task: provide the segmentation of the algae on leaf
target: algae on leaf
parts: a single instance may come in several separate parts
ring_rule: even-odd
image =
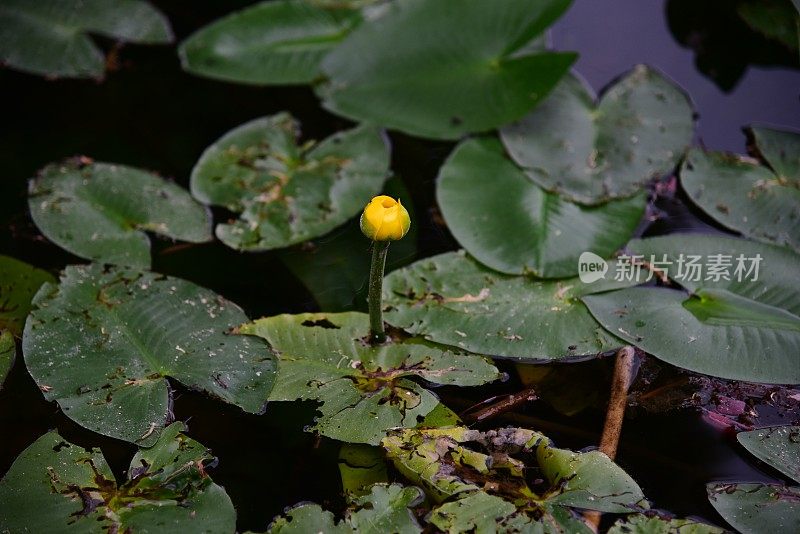
[[[238,332],[263,337],[276,353],[279,361],[275,386],[269,397],[270,401],[320,400],[320,416],[311,428],[325,436],[347,442],[378,444],[389,428],[416,426],[439,405],[438,397],[411,378],[418,378],[433,384],[468,386],[480,385],[501,378],[497,369],[484,357],[439,346],[421,340],[398,335],[384,344],[372,345],[368,342],[369,319],[366,313],[346,312],[347,313],[282,315],[261,319],[239,327]]]
[[[150,449],[141,449],[132,459],[125,482],[119,485],[99,449],[88,450],[68,442],[54,431],[43,435],[20,455],[0,482],[0,532],[72,532],[91,533],[124,532],[200,532],[208,534],[229,534],[235,531],[236,514],[232,503],[224,489],[209,478],[203,467],[214,458],[205,447],[185,435],[184,423],[173,423],[163,431],[158,441]]]
[[[202,202],[224,207],[238,214],[240,219],[219,224],[215,233],[226,245],[239,250],[257,251],[286,247],[327,233],[359,213],[365,200],[378,194],[389,174],[389,148],[387,138],[376,127],[362,126],[335,134],[318,144],[313,141],[300,144],[299,123],[286,112],[254,120],[233,129],[205,150],[192,171],[191,182],[192,194]]]
[[[248,319],[241,309],[213,292],[183,280],[153,273],[91,265],[66,267],[58,285],[45,284],[34,299],[34,308],[27,322],[23,339],[23,353],[28,370],[47,399],[57,402],[66,415],[80,425],[101,434],[147,446],[155,442],[164,426],[169,422],[171,395],[167,377],[252,413],[258,413],[263,409],[273,383],[276,363],[270,349],[262,340],[249,336],[230,335],[226,331]]]

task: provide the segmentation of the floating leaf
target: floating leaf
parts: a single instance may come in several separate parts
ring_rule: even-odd
[[[800,15],[796,6],[789,0],[743,0],[736,3],[736,12],[751,28],[769,38],[777,41],[792,50],[797,51],[800,38]]]
[[[691,149],[681,169],[681,181],[685,190],[694,203],[719,223],[756,240],[790,246],[800,252],[800,172],[797,159],[793,162],[788,160],[800,152],[800,135],[774,130],[754,129],[755,138],[764,156],[769,157],[775,169],[790,170],[794,174],[778,174],[752,160],[729,154],[717,152],[705,152],[700,149]]]
[[[512,158],[540,185],[548,190],[555,191],[575,201],[590,204],[602,203],[612,198],[627,197],[637,193],[652,179],[672,171],[693,138],[693,111],[687,96],[669,80],[651,68],[641,65],[604,91],[599,103],[595,104],[596,97],[578,77],[567,77],[540,106],[520,121],[501,129],[501,137]]]
[[[784,533],[800,531],[800,488],[775,485],[748,483],[712,483],[707,486],[708,497],[712,505],[723,518],[742,534],[759,534],[767,532]]]
[[[215,233],[228,246],[242,250],[264,250],[285,247],[325,234],[358,214],[369,199],[380,192],[389,171],[389,149],[387,140],[377,128],[363,126],[335,134],[312,148],[313,143],[298,145],[299,125],[287,112],[254,120],[232,130],[206,149],[192,171],[191,186],[193,195],[206,204],[220,205],[241,215],[239,220],[218,225]]]
[[[0,331],[0,391],[2,391],[4,382],[13,366],[16,355],[16,342],[12,333],[8,330]]]
[[[353,219],[338,229],[322,237],[279,252],[280,258],[293,274],[299,278],[314,297],[320,309],[330,312],[358,310],[365,311],[366,307],[370,263],[368,259],[370,243],[361,231],[357,220]],[[387,272],[411,262],[416,254],[417,225],[412,223],[409,232],[402,240],[392,243],[388,250],[386,265]],[[415,217],[410,193],[396,177],[387,181],[383,194],[401,199],[413,222]]]
[[[607,532],[607,534],[722,534],[726,531],[715,526],[688,519],[666,518],[641,514],[634,514],[624,519],[618,520]]]
[[[441,169],[437,184],[437,200],[450,230],[461,245],[480,262],[498,271],[509,274],[531,273],[548,278],[561,278],[578,274],[578,257],[586,250],[606,258],[626,243],[634,233],[644,213],[647,202],[645,194],[593,207],[586,207],[563,200],[558,194],[545,192],[504,156],[501,144],[493,139],[469,139],[459,145]]]
[[[482,432],[462,427],[443,429],[410,429],[395,431],[383,440],[383,446],[399,471],[412,482],[421,486],[433,501],[448,503],[432,511],[431,522],[442,530],[453,532],[470,531],[472,527],[480,531],[495,521],[512,523],[519,530],[523,524],[538,524],[537,529],[550,525],[555,528],[544,532],[590,532],[569,508],[588,509],[615,513],[626,512],[644,498],[641,489],[625,472],[599,451],[580,453],[554,447],[551,441],[540,433],[522,428],[507,428]],[[518,457],[535,458],[536,465],[527,464]],[[500,531],[516,531],[510,527]]]
[[[0,331],[8,331],[17,336],[21,335],[25,320],[31,308],[31,300],[43,283],[55,281],[54,277],[47,272],[11,257],[0,255]]]
[[[279,0],[260,3],[230,14],[202,28],[181,43],[179,51],[183,68],[191,73],[227,81],[264,85],[310,83],[321,77],[319,63],[361,20],[360,12],[340,2],[336,6],[308,0]]]
[[[369,493],[369,488],[373,485],[379,483],[388,483],[387,465],[382,451],[379,447],[363,444],[346,443],[341,446],[338,462],[343,489],[347,495],[361,496]]]
[[[416,487],[404,487],[398,484],[387,485],[375,484],[368,495],[355,499],[342,522],[337,523],[332,513],[323,510],[318,504],[301,504],[289,510],[284,517],[278,517],[272,523],[267,532],[273,534],[337,533],[382,534],[389,532],[396,534],[416,534],[422,531],[410,508],[419,504],[422,500],[422,492]]]
[[[727,237],[694,235],[673,235],[630,242],[629,250],[649,261],[658,261],[672,278],[689,290],[692,294],[665,288],[645,287],[631,288],[604,294],[584,296],[583,300],[596,319],[610,332],[667,362],[692,371],[735,380],[785,384],[800,383],[800,291],[796,283],[800,256],[784,248]],[[688,268],[693,258],[698,258],[697,265],[722,265],[727,262],[728,268],[718,270],[730,279],[719,278],[712,267],[698,271]],[[751,260],[756,260],[759,270],[754,281]],[[738,257],[743,259],[743,267],[737,276]],[[677,273],[682,256],[683,273]]]
[[[23,351],[28,370],[48,400],[55,400],[67,416],[82,426],[98,433],[146,446],[154,443],[168,419],[171,399],[166,377],[170,377],[192,389],[200,390],[252,413],[262,411],[274,379],[275,362],[266,344],[253,337],[227,335],[226,330],[248,320],[240,308],[216,294],[186,281],[152,273],[93,265],[69,266],[62,275],[59,285],[45,284],[34,299],[34,309],[27,322],[23,339]]]
[[[778,426],[763,428],[737,434],[737,439],[747,450],[758,458],[796,481],[800,484],[800,426]]]
[[[169,43],[173,38],[168,20],[147,2],[136,0],[117,0],[110,4],[107,0],[82,0],[78,2],[65,2],[61,0],[4,0],[0,6],[0,63],[24,72],[51,77],[102,77],[107,63],[102,52],[89,37],[89,33],[129,42],[152,44]]]
[[[502,275],[486,268],[462,253],[446,253],[422,260],[390,274],[385,280],[384,301],[387,322],[410,333],[422,336],[432,341],[495,357],[506,357],[526,359],[555,359],[602,353],[620,346],[618,339],[604,332],[579,299],[583,295],[626,286],[631,283],[600,280],[586,285],[576,278],[557,281],[543,281],[521,276]]]
[[[197,243],[211,240],[210,219],[207,210],[195,201],[184,189],[153,174],[127,166],[105,163],[89,163],[76,159],[46,166],[29,184],[29,208],[34,222],[46,237],[64,249],[80,257],[105,263],[141,268],[150,267],[150,242],[145,232],[149,231],[171,238]]]
[[[236,517],[232,502],[222,487],[214,484],[204,471],[203,464],[213,458],[202,445],[184,435],[185,427],[182,423],[175,423],[166,428],[152,448],[139,451],[131,462],[126,481],[119,486],[99,449],[88,450],[67,442],[55,431],[43,435],[18,457],[0,484],[0,529],[4,532],[77,532],[94,533],[119,532],[162,532],[167,530],[227,534],[234,531]]]
[[[393,340],[385,344],[372,346],[368,343],[369,321],[367,314],[353,312],[334,314],[314,314],[282,315],[261,319],[239,328],[239,332],[259,336],[267,340],[279,358],[279,370],[275,386],[269,397],[271,401],[317,400],[322,403],[319,409],[321,415],[316,421],[313,429],[326,436],[348,442],[378,444],[389,428],[415,426],[438,405],[438,399],[429,391],[409,378],[417,377],[434,384],[469,386],[483,384],[500,378],[498,371],[487,359],[476,355],[450,351],[416,339]]]
[[[456,139],[468,133],[489,130],[521,117],[543,99],[575,60],[576,54],[547,52],[526,46],[569,7],[570,0],[544,0],[532,3],[527,0],[506,0],[500,3],[471,0],[399,0],[390,3],[382,15],[359,26],[323,60],[322,67],[331,82],[319,88],[327,109],[351,119],[379,124],[414,135],[438,139]]]

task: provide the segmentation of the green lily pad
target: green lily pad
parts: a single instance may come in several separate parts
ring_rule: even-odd
[[[282,315],[261,319],[240,327],[238,332],[259,336],[267,340],[279,358],[278,375],[269,399],[273,401],[318,400],[320,415],[312,429],[325,436],[347,442],[378,444],[389,428],[415,426],[440,403],[435,395],[410,379],[417,377],[434,384],[469,386],[483,384],[500,378],[500,372],[486,359],[478,355],[452,351],[415,339],[395,339],[385,344],[373,346],[368,343],[369,321],[367,314],[352,312],[333,314],[314,314]]]
[[[179,51],[183,68],[192,73],[216,79],[241,83],[265,85],[310,83],[321,77],[319,65],[323,57],[339,44],[350,31],[361,22],[361,13],[356,9],[339,1],[337,6],[311,0],[279,0],[259,3],[228,15],[202,28],[181,43]]]
[[[387,138],[375,127],[363,126],[335,134],[314,147],[313,141],[298,146],[299,125],[287,112],[254,120],[232,130],[206,149],[192,171],[191,186],[193,195],[204,203],[222,206],[241,215],[238,220],[217,225],[216,234],[226,245],[241,250],[257,251],[284,247],[326,234],[359,213],[371,197],[379,193],[389,173],[389,148]]]
[[[461,245],[477,260],[495,270],[509,274],[531,273],[545,278],[562,278],[578,274],[578,259],[583,252],[590,251],[606,259],[628,241],[634,233],[645,211],[648,197],[644,194],[594,207],[581,206],[563,199],[557,194],[546,192],[533,182],[517,167],[505,157],[502,146],[496,139],[467,139],[457,147],[441,169],[437,184],[437,201],[450,230]]]
[[[16,342],[12,333],[8,330],[0,331],[0,391],[2,391],[4,382],[12,368],[16,357]]]
[[[797,51],[800,40],[800,8],[797,4],[793,5],[792,0],[743,0],[736,3],[736,12],[751,28],[769,38],[779,42],[791,50]]]
[[[800,384],[800,292],[796,283],[800,256],[785,248],[732,238],[702,235],[673,235],[630,242],[629,250],[649,261],[672,262],[663,266],[670,277],[692,293],[665,288],[645,287],[630,288],[604,294],[584,296],[583,300],[596,319],[610,332],[671,364],[697,372],[728,379],[781,384]],[[753,263],[747,259],[761,257],[757,281],[746,272]],[[715,262],[714,258],[731,263],[727,269],[712,270],[706,266]],[[696,271],[687,267],[694,257],[699,258],[698,263],[702,268],[697,280]],[[739,256],[745,260],[741,278],[735,274]],[[714,280],[718,274],[726,272],[729,279]],[[682,273],[677,272],[681,254],[684,260]]]
[[[54,277],[47,272],[11,257],[0,255],[0,331],[8,331],[17,336],[21,335],[26,318],[31,308],[31,300],[44,282],[55,282]]]
[[[725,530],[715,526],[688,519],[671,518],[664,518],[657,516],[652,516],[641,514],[634,514],[623,519],[618,520],[607,532],[607,534],[724,534]]]
[[[621,341],[605,332],[579,299],[584,295],[627,286],[632,283],[604,279],[585,284],[576,278],[557,281],[542,281],[523,276],[508,276],[490,270],[463,253],[453,252],[425,259],[390,274],[384,282],[385,319],[392,325],[435,342],[458,347],[473,352],[499,357],[548,360],[598,354],[621,346]],[[612,261],[610,267],[612,273],[615,265]]]
[[[89,33],[128,42],[151,44],[171,43],[173,37],[168,20],[156,9],[147,2],[138,0],[120,0],[110,3],[105,0],[83,0],[79,2],[65,2],[61,0],[4,0],[0,7],[0,63],[21,71],[49,77],[70,77],[75,78],[102,77],[106,63],[103,52],[90,40]]]
[[[150,449],[140,450],[133,458],[125,481],[119,485],[99,449],[86,449],[67,442],[55,431],[43,435],[18,457],[0,484],[0,529],[4,532],[79,532],[83,533],[180,531],[228,534],[235,530],[236,515],[231,501],[224,489],[213,482],[204,471],[203,464],[213,459],[205,447],[184,435],[185,427],[182,423],[174,423],[164,430],[159,439]]]
[[[410,429],[394,431],[383,440],[382,445],[400,473],[415,484],[419,485],[435,503],[448,503],[432,511],[431,522],[442,530],[456,532],[459,527],[486,526],[489,521],[510,522],[518,527],[523,524],[558,525],[562,528],[544,532],[573,532],[581,524],[571,509],[587,509],[614,513],[627,512],[644,498],[640,488],[625,472],[599,451],[580,453],[554,447],[551,441],[539,432],[520,428],[506,428],[484,432],[463,427],[441,429]],[[532,456],[536,464],[526,463],[519,458]],[[541,480],[531,487],[528,481]]]
[[[800,426],[777,426],[764,428],[737,434],[737,439],[747,450],[758,458],[791,478],[800,484]]]
[[[775,161],[775,169],[791,169],[794,174],[779,174],[751,159],[720,152],[704,152],[700,149],[692,149],[681,167],[681,180],[685,190],[694,203],[719,223],[752,239],[789,246],[800,252],[800,172],[797,168],[798,161],[786,161],[800,152],[800,135],[772,130],[754,130],[756,143],[765,142],[765,146],[759,148],[766,157],[775,156],[770,161]],[[775,152],[786,155],[783,160]]]
[[[317,504],[302,504],[290,509],[285,516],[275,518],[267,531],[270,534],[305,534],[314,532],[329,534],[382,534],[390,532],[394,534],[416,534],[422,531],[411,509],[422,502],[422,492],[416,487],[404,487],[398,484],[375,484],[368,495],[354,499],[347,511],[344,519],[337,523],[332,513],[324,510]]]
[[[640,65],[604,91],[599,102],[586,84],[574,76],[566,77],[546,100],[522,120],[501,129],[501,137],[511,156],[533,180],[546,189],[557,192],[574,201],[589,204],[601,203],[613,198],[627,197],[635,194],[654,178],[673,171],[692,139],[694,126],[692,106],[686,94],[656,70]]]
[[[135,168],[115,164],[88,162],[83,158],[46,166],[29,184],[28,204],[33,220],[44,235],[59,246],[80,257],[105,263],[141,268],[150,268],[150,244],[147,231],[171,238],[195,243],[211,241],[209,212],[182,188],[155,175]]]
[[[527,46],[567,9],[570,0],[544,0],[533,3],[527,0],[507,0],[501,3],[466,0],[439,0],[435,1],[397,0],[389,4],[381,15],[360,25],[323,60],[322,68],[331,80],[319,88],[326,109],[357,121],[370,122],[418,136],[439,139],[456,139],[468,133],[490,130],[521,117],[546,96],[575,60],[575,53],[554,53]]]
[[[767,532],[784,533],[800,531],[800,488],[776,485],[749,483],[712,483],[707,486],[709,501],[719,514],[738,531],[744,534],[759,534]]]
[[[253,337],[228,335],[226,331],[248,319],[239,307],[216,294],[186,281],[153,273],[91,265],[66,267],[59,285],[45,284],[33,300],[34,308],[27,322],[23,338],[23,353],[29,372],[48,400],[57,402],[66,415],[80,425],[101,434],[147,446],[155,442],[169,417],[171,398],[166,377],[170,377],[192,389],[200,390],[252,413],[262,411],[274,380],[275,361],[264,341]]]

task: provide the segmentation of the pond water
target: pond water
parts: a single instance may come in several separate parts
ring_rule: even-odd
[[[310,88],[249,88],[196,78],[182,72],[173,47],[124,47],[119,54],[120,68],[102,81],[48,81],[6,70],[0,71],[0,94],[3,104],[0,155],[5,165],[0,183],[0,251],[55,272],[66,264],[82,262],[41,238],[26,212],[26,180],[45,164],[75,154],[153,169],[187,186],[190,170],[203,149],[221,134],[250,119],[288,109],[302,121],[304,135],[322,138],[348,123],[321,110]],[[551,32],[555,47],[581,53],[576,69],[597,90],[639,62],[655,65],[688,91],[700,116],[698,139],[709,148],[743,152],[742,126],[756,121],[800,128],[798,104],[800,72],[783,67],[748,66],[735,87],[726,92],[695,67],[695,52],[680,45],[670,31],[664,2],[649,0],[579,0]],[[264,416],[249,415],[179,388],[174,407],[176,418],[188,420],[191,436],[210,447],[220,460],[212,476],[228,490],[239,511],[239,529],[263,529],[274,515],[300,500],[313,500],[336,510],[344,501],[329,500],[338,493],[337,444],[302,432],[314,409],[313,404],[271,404]],[[735,443],[732,435],[709,426],[696,411],[662,414],[639,413],[625,423],[618,461],[639,483],[656,506],[681,515],[699,515],[724,525],[705,499],[705,483],[712,480],[772,480],[771,473],[761,471]],[[312,297],[272,253],[241,255],[219,244],[180,247],[157,241],[154,247],[154,270],[190,279],[242,305],[251,317],[316,309]],[[57,428],[68,440],[84,445],[100,445],[120,477],[134,449],[128,445],[84,431],[61,414],[55,404],[46,403],[19,359],[0,397],[0,476],[20,452],[47,429]],[[392,134],[394,169],[413,193],[419,234],[418,258],[457,248],[454,240],[438,222],[434,199],[434,183],[437,170],[453,146]],[[523,416],[534,417],[559,444],[579,449],[596,444],[604,417],[602,397],[595,406],[574,417],[564,417],[540,402],[525,410]],[[171,19],[178,39],[226,12],[252,2],[182,2],[154,1]],[[709,228],[711,224],[682,204],[680,197],[660,205],[671,214],[658,224],[657,233],[684,226]],[[442,388],[440,395],[463,408],[489,395],[518,390],[521,386],[512,380],[477,393]],[[796,412],[759,422],[790,423]]]

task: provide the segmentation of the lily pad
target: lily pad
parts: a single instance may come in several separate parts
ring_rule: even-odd
[[[593,207],[582,206],[563,199],[557,194],[545,192],[504,156],[502,145],[495,139],[467,139],[457,147],[440,171],[437,186],[437,200],[450,230],[461,245],[477,260],[495,270],[509,274],[531,273],[545,278],[562,278],[578,274],[578,259],[582,253],[589,251],[607,259],[632,237],[645,211],[648,198],[643,194]]]
[[[621,346],[621,341],[606,332],[592,317],[579,298],[584,295],[627,286],[632,283],[601,279],[587,285],[576,278],[557,281],[544,281],[522,276],[503,275],[484,267],[461,251],[425,259],[390,274],[384,282],[384,302],[387,322],[408,332],[436,342],[495,357],[548,360],[599,354]]]
[[[43,435],[18,457],[0,484],[0,530],[7,532],[79,532],[83,533],[180,531],[228,534],[235,530],[236,517],[232,502],[222,487],[213,483],[202,466],[213,459],[205,447],[184,435],[185,427],[182,423],[175,423],[166,428],[152,448],[139,451],[133,458],[125,481],[119,485],[99,449],[86,449],[67,442],[55,431]]]
[[[331,80],[320,88],[323,105],[331,111],[357,121],[371,122],[418,136],[439,139],[456,139],[468,133],[490,130],[521,117],[546,96],[575,60],[576,54],[548,52],[528,45],[567,9],[570,0],[544,0],[532,3],[527,0],[507,0],[501,3],[470,0],[398,0],[390,3],[380,17],[364,22],[323,60],[322,69]]]
[[[723,518],[742,534],[760,534],[766,532],[800,532],[800,488],[776,485],[749,483],[712,483],[707,486],[708,497],[712,505]]]
[[[557,192],[574,201],[589,204],[602,203],[610,199],[634,195],[653,179],[672,171],[692,140],[694,124],[692,107],[687,95],[670,80],[651,68],[639,65],[604,91],[599,102],[588,86],[575,76],[566,77],[544,102],[524,118],[501,129],[501,137],[512,158],[523,168],[532,179],[547,190]]]
[[[47,272],[11,257],[0,255],[0,331],[8,331],[16,336],[21,335],[26,318],[31,308],[31,300],[44,282],[55,282],[54,277]]]
[[[705,152],[700,149],[691,149],[681,168],[681,180],[685,190],[694,203],[719,223],[752,239],[788,246],[800,252],[800,170],[796,154],[800,153],[800,135],[772,130],[754,130],[754,138],[762,154],[774,162],[777,173],[751,159],[720,152]],[[782,174],[786,169],[792,174]]]
[[[441,429],[409,429],[392,432],[383,442],[383,446],[401,474],[412,482],[421,486],[433,501],[448,503],[432,512],[431,521],[442,530],[459,531],[457,527],[477,527],[492,518],[520,525],[525,523],[560,526],[544,532],[585,531],[577,527],[582,524],[572,512],[572,508],[618,513],[628,511],[644,498],[640,488],[625,472],[599,451],[580,453],[554,447],[551,441],[539,432],[520,428],[506,428],[484,432],[463,427]],[[532,456],[536,464],[524,463],[520,458]]]
[[[667,362],[692,371],[728,379],[781,384],[800,384],[800,292],[796,283],[800,256],[785,248],[720,236],[692,235],[673,235],[630,242],[630,251],[649,261],[659,261],[672,279],[686,287],[691,293],[665,288],[645,287],[630,288],[604,294],[584,296],[583,300],[596,319],[610,332]],[[702,268],[699,273],[688,267],[694,257]],[[759,270],[755,279],[751,261],[756,260]],[[738,257],[745,265],[737,275]],[[678,272],[681,257],[683,272]]]
[[[4,382],[12,368],[16,357],[16,342],[12,333],[8,330],[0,331],[0,391],[2,391]]]
[[[352,312],[333,314],[314,314],[282,315],[261,319],[238,328],[240,333],[255,335],[266,339],[280,359],[275,387],[269,397],[271,401],[315,400],[320,402],[320,415],[312,429],[325,436],[347,442],[378,444],[388,428],[415,426],[440,403],[435,395],[411,379],[417,377],[434,384],[469,386],[483,384],[501,378],[500,372],[486,359],[477,355],[453,351],[414,339],[395,339],[385,344],[372,346],[368,343],[369,321],[367,314]]]
[[[173,37],[168,20],[156,9],[147,2],[138,0],[120,0],[110,3],[105,0],[83,0],[79,2],[65,2],[61,0],[4,0],[0,7],[0,63],[21,71],[49,77],[69,77],[76,78],[101,77],[104,73],[106,62],[103,52],[95,45],[88,34],[95,34],[122,41],[149,44],[171,43]]]
[[[211,241],[209,212],[182,188],[155,175],[135,168],[109,163],[94,163],[84,157],[46,166],[30,183],[28,203],[32,218],[42,233],[49,239],[66,250],[80,257],[105,263],[141,268],[150,268],[150,244],[147,231],[171,238],[195,243]]]
[[[268,534],[306,534],[311,532],[341,534],[383,534],[389,532],[396,534],[415,534],[423,532],[410,508],[422,503],[422,492],[416,487],[404,487],[398,484],[375,484],[368,495],[354,499],[343,520],[337,523],[332,513],[324,510],[317,504],[301,504],[291,509],[283,516],[276,518],[267,530]]]
[[[800,39],[800,18],[799,7],[790,0],[743,0],[736,3],[736,12],[751,28],[769,38],[779,42],[789,49],[797,52]]]
[[[326,234],[360,212],[371,197],[379,193],[389,173],[389,148],[387,138],[376,127],[364,126],[334,134],[316,146],[313,141],[299,145],[299,125],[287,112],[249,122],[232,130],[206,149],[192,171],[191,186],[193,195],[204,203],[222,206],[240,215],[240,220],[219,224],[215,233],[226,245],[241,250],[257,251],[284,247]]]
[[[321,77],[319,65],[323,57],[339,44],[350,31],[362,21],[360,11],[342,2],[337,5],[330,5],[312,0],[279,0],[260,3],[230,14],[202,28],[181,43],[179,52],[184,69],[195,74],[232,82],[265,85],[310,83]]]
[[[800,426],[777,426],[764,428],[737,434],[737,439],[749,452],[800,484]]]
[[[689,519],[669,518],[664,518],[657,516],[652,516],[641,514],[635,514],[619,520],[607,531],[607,534],[724,534],[725,530],[715,526]]]
[[[274,380],[275,361],[264,341],[253,337],[228,335],[226,331],[248,319],[239,307],[216,294],[186,281],[158,274],[92,265],[66,267],[59,285],[45,284],[34,299],[34,308],[27,322],[23,338],[23,353],[28,370],[48,401],[56,401],[67,416],[80,425],[101,434],[147,446],[155,442],[170,417],[171,394],[166,378],[170,377],[192,389],[200,390],[252,413],[262,411]]]

